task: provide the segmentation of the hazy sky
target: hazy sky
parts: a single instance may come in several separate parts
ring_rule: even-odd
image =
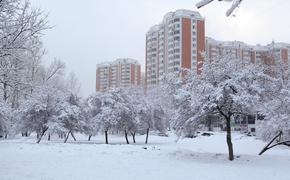
[[[31,0],[34,7],[39,7],[49,13],[49,17],[50,25],[55,27],[51,30],[47,31],[44,39],[44,45],[48,53],[45,58],[46,62],[52,61],[55,56],[66,63],[67,73],[74,71],[78,77],[82,85],[82,94],[86,96],[95,91],[95,79],[96,63],[107,61],[112,61],[117,58],[128,57],[136,59],[143,65],[145,60],[145,35],[147,31],[151,26],[161,22],[163,17],[167,12],[179,9],[185,9],[196,10],[195,3],[199,0],[81,0]],[[216,2],[199,10],[206,20],[206,35],[214,38],[218,40],[238,40],[253,44],[269,44],[272,40],[277,41],[290,42],[290,0],[245,0],[236,12],[236,17],[225,18],[225,13],[230,4]]]

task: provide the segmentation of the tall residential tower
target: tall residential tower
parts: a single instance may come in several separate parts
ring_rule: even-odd
[[[205,50],[205,24],[204,19],[198,12],[187,10],[177,10],[177,11],[166,14],[163,19],[162,23],[154,26],[147,32],[146,37],[146,51],[145,74],[145,84],[149,86],[158,84],[164,74],[171,72],[178,72],[181,68],[194,69],[199,72],[202,65],[203,58],[202,54]]]

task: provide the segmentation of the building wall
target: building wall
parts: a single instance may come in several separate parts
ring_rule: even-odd
[[[99,91],[100,91],[100,70],[101,69],[97,68],[96,73],[96,78],[97,76],[96,81],[96,90]]]
[[[146,82],[148,82],[148,84],[157,84],[158,72],[157,66],[158,62],[158,48],[159,28],[158,26],[154,26],[150,33],[147,34],[146,39],[146,68],[145,66],[146,73]]]
[[[197,62],[196,67],[197,73],[198,75],[201,71],[202,65],[202,61],[203,63],[204,58],[202,53],[205,52],[205,22],[202,20],[197,20]]]
[[[191,46],[192,42],[191,29],[191,24],[192,26],[191,19],[189,18],[182,18],[182,47],[181,51],[182,56],[181,63],[181,68],[191,69],[191,53],[192,49]]]

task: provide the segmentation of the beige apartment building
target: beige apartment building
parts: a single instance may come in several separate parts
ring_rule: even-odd
[[[113,62],[107,63],[102,63],[97,65],[96,74],[96,91],[105,91],[111,88],[117,88],[128,87],[138,85],[142,84],[141,83],[141,66],[138,62],[137,60],[126,58],[122,59],[118,59]]]
[[[203,57],[201,53],[205,51],[205,26],[204,19],[198,12],[187,10],[178,10],[176,11],[167,13],[164,17],[162,23],[154,26],[147,32],[146,37],[146,50],[145,73],[145,85],[149,86],[152,85],[158,85],[159,82],[164,74],[171,72],[178,72],[181,68],[194,69],[199,72],[202,65],[201,61],[203,61]]]
[[[216,57],[228,54],[232,55],[235,58],[239,59],[243,61],[248,61],[254,63],[266,63],[270,61],[270,59],[273,61],[279,62],[280,60],[287,61],[290,57],[289,51],[290,49],[290,44],[282,43],[273,43],[265,46],[257,45],[256,46],[250,45],[247,44],[239,41],[218,41],[208,37],[206,39],[206,53],[210,60],[211,59],[216,58]]]
[[[268,72],[272,75],[279,73],[282,75],[284,82],[288,82],[289,74],[290,49],[290,44],[282,43],[272,43],[265,46],[258,45],[254,46],[253,45],[249,45],[245,43],[237,41],[217,41],[211,38],[207,37],[206,40],[206,54],[209,59],[213,59],[219,57],[219,56],[230,55],[234,58],[238,59],[245,63],[254,63],[264,65],[268,65]],[[272,66],[276,64],[278,66]],[[272,69],[275,68],[277,69]]]

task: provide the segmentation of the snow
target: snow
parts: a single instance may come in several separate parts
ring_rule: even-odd
[[[223,1],[232,2],[232,3],[231,7],[227,10],[226,15],[226,16],[230,16],[236,8],[239,8],[237,7],[241,4],[242,0],[220,0],[218,1]],[[199,1],[196,5],[197,8],[200,8],[214,1],[212,0],[203,0]]]
[[[76,142],[72,142],[65,144],[53,137],[51,142],[44,141],[39,144],[35,144],[35,138],[20,138],[0,141],[0,180],[94,180],[98,179],[103,180],[180,180],[194,179],[213,180],[239,180],[252,179],[250,180],[270,179],[289,180],[290,154],[289,148],[285,147],[278,147],[268,151],[262,156],[258,156],[259,151],[264,147],[265,143],[252,137],[234,133],[233,139],[235,154],[238,158],[231,162],[227,160],[227,149],[224,133],[215,133],[213,136],[207,137],[200,136],[194,139],[183,139],[176,142],[176,137],[173,135],[166,137],[150,136],[148,145],[144,145],[145,136],[136,136],[137,144],[125,145],[125,140],[123,136],[109,136],[111,145],[103,145],[103,136],[93,137],[91,142],[86,141],[87,137],[79,135]]]
[[[111,62],[104,62],[97,64],[97,68],[103,68],[112,66],[117,65],[121,63],[122,64],[139,64],[138,60],[137,60],[130,58],[119,58]]]
[[[195,5],[197,6],[195,7],[200,8],[212,2],[214,0],[203,0],[199,2]]]

